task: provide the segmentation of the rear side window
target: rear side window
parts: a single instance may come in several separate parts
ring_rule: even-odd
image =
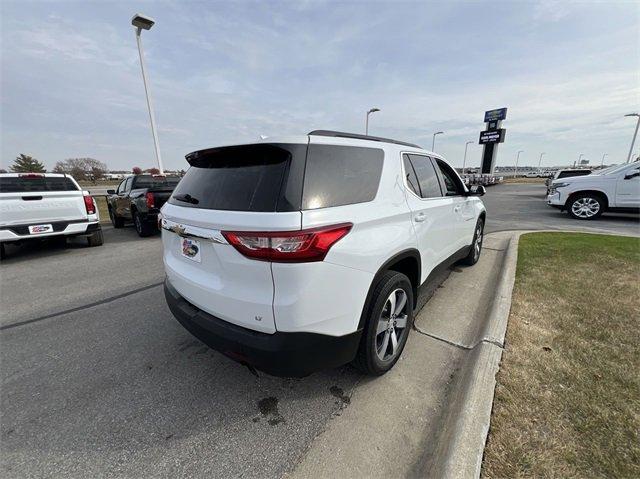
[[[408,155],[403,155],[403,161],[405,173],[406,181],[408,186],[413,193],[417,196],[421,196],[418,179],[412,164],[409,159]]]
[[[286,144],[256,144],[217,148],[196,152],[186,157],[192,166],[178,184],[169,202],[178,206],[220,210],[266,212],[299,210],[302,172],[306,151],[306,145]],[[293,186],[287,189],[287,180]]]
[[[418,155],[404,155],[409,157],[411,165],[412,165],[418,180],[419,188],[419,193],[416,193],[423,198],[428,198],[441,197],[442,195],[437,175],[431,160],[429,157]]]
[[[48,192],[71,191],[77,191],[78,189],[71,179],[64,177],[19,176],[17,177],[0,177],[0,193],[36,192]]]
[[[382,149],[345,146],[310,144],[308,152],[304,179],[302,203],[302,209],[307,210],[367,202],[373,200],[377,192],[381,175],[384,157],[384,153]]]

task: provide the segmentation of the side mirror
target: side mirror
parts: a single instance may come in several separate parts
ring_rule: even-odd
[[[116,193],[116,191],[112,189],[108,189],[107,192],[108,195],[115,195]]]
[[[485,195],[486,191],[485,187],[482,185],[474,185],[469,188],[469,196],[481,196]]]
[[[635,177],[640,176],[640,171],[634,171],[636,172],[627,173],[624,177],[625,180],[630,179]]]

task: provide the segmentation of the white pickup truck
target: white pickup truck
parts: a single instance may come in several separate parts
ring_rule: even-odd
[[[547,200],[548,205],[568,211],[569,215],[576,219],[589,220],[597,218],[605,211],[618,212],[640,212],[640,162],[636,161],[635,163],[625,163],[602,170],[598,170],[584,176],[574,176],[553,180],[550,185]]]
[[[103,245],[103,237],[96,205],[92,196],[81,188],[73,178],[64,174],[36,173],[0,173],[0,253],[3,258],[5,254],[5,243],[16,242],[38,238],[58,237],[62,239],[72,236],[86,236],[89,247]]]

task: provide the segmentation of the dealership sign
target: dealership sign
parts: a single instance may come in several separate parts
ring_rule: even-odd
[[[506,107],[504,108],[496,109],[485,112],[484,119],[485,123],[497,121],[501,121],[506,119],[507,109]]]
[[[501,128],[494,130],[487,130],[480,132],[479,143],[480,144],[501,143],[504,142],[505,134],[506,130]]]

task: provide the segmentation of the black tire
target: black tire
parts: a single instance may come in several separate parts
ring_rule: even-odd
[[[468,255],[463,259],[462,258],[461,263],[466,265],[471,266],[475,265],[478,261],[481,255],[484,235],[483,233],[484,227],[484,218],[479,218],[476,225],[472,242]]]
[[[124,219],[118,216],[115,212],[110,206],[108,209],[110,218],[114,228],[122,228],[124,225]]]
[[[104,241],[103,236],[103,231],[99,230],[90,235],[87,236],[87,240],[89,248],[90,247],[94,247],[103,245]]]
[[[597,218],[602,215],[606,203],[602,196],[591,193],[580,193],[571,197],[570,197],[565,206],[570,216],[575,219],[584,220],[592,220]]]
[[[365,326],[356,357],[353,362],[354,366],[366,374],[379,376],[390,370],[395,364],[401,355],[413,324],[413,312],[414,306],[413,289],[410,281],[406,275],[395,271],[387,271],[379,279],[375,285],[368,309],[365,313]],[[392,292],[397,300],[403,296],[396,294],[399,289],[404,293],[405,305],[396,319],[390,316],[388,305]],[[389,323],[393,321],[395,326],[379,332],[378,325],[385,321]],[[398,324],[402,319],[406,315],[405,328],[399,328]],[[397,339],[397,346],[393,348],[392,333]],[[385,357],[390,345],[392,351],[389,357]],[[389,316],[388,321],[384,316]],[[398,309],[400,304],[396,304]]]
[[[150,236],[155,233],[156,229],[153,224],[151,224],[143,219],[141,215],[137,211],[133,211],[133,216],[132,214],[135,227],[137,232],[140,237],[146,237]]]

